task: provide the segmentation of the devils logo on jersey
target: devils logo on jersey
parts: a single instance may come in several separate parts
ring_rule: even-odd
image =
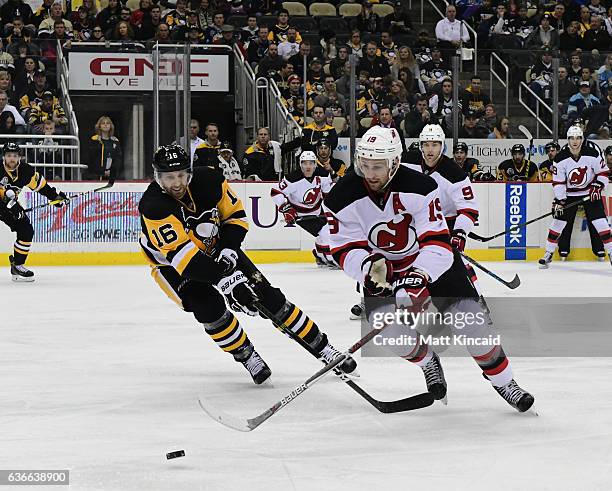
[[[383,251],[397,255],[409,253],[415,246],[418,248],[416,231],[412,225],[412,215],[405,213],[395,216],[392,221],[378,223],[371,228],[368,235],[368,239],[371,244]]]
[[[317,204],[320,198],[321,194],[321,189],[318,185],[317,187],[311,188],[306,191],[302,199],[303,203],[308,206],[311,206]]]
[[[578,167],[571,170],[568,175],[568,182],[571,186],[576,187],[582,187],[586,185],[587,177],[587,167]]]

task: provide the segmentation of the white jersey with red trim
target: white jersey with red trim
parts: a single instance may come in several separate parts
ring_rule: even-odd
[[[362,263],[367,256],[374,252],[379,252],[392,262],[395,272],[405,271],[412,266],[426,272],[432,282],[438,279],[453,264],[453,255],[449,240],[449,233],[442,211],[436,182],[431,178],[401,165],[396,174],[388,185],[384,195],[376,195],[369,190],[363,178],[354,173],[350,173],[338,182],[325,199],[324,208],[330,232],[330,247],[334,259],[351,278],[363,283]]]
[[[443,155],[437,165],[433,168],[428,168],[423,162],[414,164],[413,163],[403,164],[407,167],[430,176],[438,183],[439,195],[443,213],[451,230],[460,229],[467,234],[472,231],[477,222],[479,214],[478,206],[468,174],[451,159]]]
[[[568,197],[578,197],[588,195],[591,184],[596,180],[600,181],[603,185],[605,189],[609,181],[609,171],[600,153],[595,149],[584,144],[577,160],[571,155],[568,145],[565,145],[557,155],[552,166],[554,195],[558,199],[564,199]]]
[[[316,172],[312,178],[306,178],[300,170],[298,170],[282,179],[278,186],[271,188],[271,195],[273,200],[279,208],[287,203],[297,210],[299,216],[310,215],[320,215],[324,197],[330,192],[333,182],[330,176]]]

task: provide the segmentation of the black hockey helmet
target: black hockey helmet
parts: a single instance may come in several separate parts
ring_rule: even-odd
[[[415,152],[420,152],[420,145],[418,140],[409,145],[408,150],[408,151]]]
[[[176,144],[161,145],[154,154],[153,167],[155,171],[160,173],[167,172],[172,172],[182,170],[191,170],[191,160],[189,154],[180,146]]]
[[[612,155],[612,145],[611,145],[607,147],[606,148],[604,152],[606,156],[608,155]]]
[[[466,143],[464,142],[457,142],[457,143],[453,148],[453,153],[455,153],[459,151],[464,151],[462,152],[468,153],[468,147]]]
[[[325,146],[331,149],[331,144],[328,138],[322,138],[318,140],[315,145],[315,149],[317,149],[317,151],[320,147]]]
[[[512,146],[511,151],[511,155],[513,155],[519,153],[525,154],[526,153],[525,148],[523,144],[516,144]]]
[[[558,152],[560,149],[560,145],[556,142],[550,142],[546,144],[544,148],[546,153],[547,152],[553,148],[556,149]]]
[[[21,155],[21,151],[20,146],[16,143],[12,142],[8,142],[3,145],[2,150],[3,155],[7,153],[16,153],[20,155]]]

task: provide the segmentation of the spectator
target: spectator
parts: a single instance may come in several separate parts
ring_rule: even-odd
[[[413,25],[409,14],[403,9],[401,1],[394,1],[394,12],[385,16],[382,20],[382,30],[391,32],[391,35],[402,34],[411,34],[413,31]]]
[[[115,27],[111,39],[115,41],[126,42],[133,42],[135,38],[134,31],[132,27],[129,23],[124,21],[119,21]]]
[[[204,44],[203,31],[196,25],[189,25],[187,28],[186,41],[195,46],[195,45]]]
[[[515,144],[511,150],[511,159],[507,159],[500,163],[497,169],[497,176],[498,180],[506,182],[513,181],[534,182],[538,182],[539,178],[538,170],[538,166],[533,162],[525,160],[525,147],[521,144]]]
[[[20,17],[23,21],[25,25],[31,25],[34,27],[32,23],[33,19],[33,13],[29,4],[23,2],[23,0],[8,0],[0,9],[0,18],[2,19],[2,23],[6,26],[12,26],[12,22],[16,17]]]
[[[390,70],[389,65],[385,58],[377,53],[378,50],[376,42],[371,41],[367,43],[365,55],[360,60],[357,69],[359,71],[367,71],[372,78],[383,77],[390,74]]]
[[[247,49],[247,59],[251,66],[258,64],[262,58],[266,55],[269,45],[268,36],[269,32],[268,27],[264,26],[260,26],[258,29],[258,33],[257,38],[250,40]]]
[[[391,108],[392,116],[397,123],[396,127],[399,127],[399,121],[402,121],[410,110],[410,104],[407,90],[404,84],[401,80],[392,80],[390,86],[389,92],[383,102],[383,104]]]
[[[108,6],[103,9],[99,13],[96,18],[96,23],[102,30],[105,33],[110,30],[114,29],[115,26],[120,19],[121,15],[122,8],[120,4],[119,0],[108,0]]]
[[[605,62],[595,73],[597,80],[598,85],[602,94],[607,90],[607,88],[610,84],[610,80],[612,77],[612,54],[609,53],[606,57]]]
[[[21,29],[15,25],[11,34],[6,40],[7,45],[6,48],[6,52],[15,60],[28,55],[35,56],[40,56],[41,51],[37,44],[33,41],[31,32],[28,28]],[[21,22],[20,20],[16,20],[15,23]]]
[[[393,116],[391,108],[384,105],[380,107],[378,115],[378,120],[376,124],[373,123],[373,126],[376,125],[386,128],[394,128],[399,136],[402,146],[402,158],[401,162],[407,162],[408,154],[405,141],[405,137],[403,132],[399,126],[396,126]]]
[[[577,88],[575,84],[569,79],[568,75],[568,71],[566,67],[560,65],[558,73],[559,82],[558,89],[559,105],[561,106],[568,103],[570,97],[576,93]]]
[[[578,23],[572,20],[567,26],[565,30],[560,35],[560,51],[566,55],[578,49],[583,49],[583,39],[578,34]]]
[[[22,62],[25,61],[25,57],[19,56],[18,60],[14,60],[13,56],[6,52],[2,52],[0,49],[0,69],[2,68],[8,70],[14,70],[18,71],[21,70],[23,65]],[[27,55],[27,45],[26,47],[26,57]]]
[[[92,36],[93,31],[94,27],[95,18],[89,15],[86,7],[82,5],[78,8],[77,13],[78,19],[73,21],[75,41],[89,41]]]
[[[350,38],[347,45],[349,51],[349,55],[355,55],[360,58],[364,55],[363,51],[364,45],[361,40],[361,34],[359,30],[353,30]]]
[[[287,87],[282,90],[281,93],[283,98],[282,100],[284,105],[289,108],[292,103],[290,102],[295,98],[303,98],[303,94],[301,82],[301,78],[296,74],[291,74],[287,79]]]
[[[449,131],[452,127],[452,113],[455,102],[453,99],[453,83],[450,78],[446,78],[441,83],[429,100],[429,108],[433,118],[446,130],[444,131]],[[457,101],[460,112],[462,109],[461,102]],[[475,111],[472,112],[477,115]]]
[[[157,28],[156,34],[154,40],[154,41],[160,44],[172,44],[173,42],[170,36],[170,29],[168,25],[164,23],[160,23]]]
[[[230,181],[241,180],[242,178],[240,167],[233,155],[233,150],[225,143],[219,150],[218,161],[215,166],[215,168],[222,172],[226,180]]]
[[[215,167],[217,162],[218,152],[221,147],[221,143],[219,139],[219,126],[215,123],[208,123],[205,128],[206,139],[196,147],[194,159],[194,166],[204,166]]]
[[[314,57],[311,52],[311,46],[309,42],[305,40],[301,42],[299,53],[289,58],[288,60],[294,67],[294,72],[301,75],[303,74],[304,66],[304,58],[305,56],[309,65]]]
[[[278,14],[277,19],[277,23],[271,30],[268,37],[269,41],[274,42],[277,44],[287,40],[287,36],[289,28],[289,12],[285,9],[281,9]],[[303,42],[300,33],[296,31],[296,41],[299,43]]]
[[[481,89],[481,78],[477,75],[472,76],[470,85],[465,89],[464,100],[464,107],[468,110],[475,112],[478,117],[482,117],[485,112],[485,108],[490,102],[489,98]]]
[[[304,127],[301,140],[301,147],[303,151],[309,150],[314,151],[317,141],[324,139],[328,140],[333,149],[337,147],[338,139],[337,133],[334,127],[327,124],[325,116],[325,109],[321,106],[315,105],[312,110],[313,122]]]
[[[345,61],[344,67],[342,75],[337,79],[335,83],[337,92],[344,96],[347,101],[350,96],[350,77],[351,65],[350,61]]]
[[[102,116],[97,121],[95,127],[95,134],[90,138],[88,168],[88,179],[94,180],[113,179],[118,178],[122,170],[123,160],[121,146],[119,141],[115,134],[115,127],[110,117],[106,116]]]
[[[434,44],[430,41],[429,36],[429,31],[426,29],[420,29],[416,40],[412,47],[415,59],[417,60],[419,64],[424,64],[431,60],[431,52],[434,46]]]
[[[596,135],[600,129],[605,126],[609,129],[612,128],[612,104],[608,104],[606,105],[593,105],[587,108],[585,108],[581,115],[582,118],[588,121],[587,127],[584,132],[587,138],[591,138]]]
[[[261,60],[257,67],[257,75],[261,77],[272,77],[279,70],[283,62],[282,58],[278,54],[278,49],[277,45],[273,41],[269,45],[267,53]]]
[[[591,15],[590,11],[587,6],[583,5],[580,9],[579,27],[578,32],[581,37],[584,37],[585,32],[590,29],[591,19]]]
[[[190,147],[191,161],[193,165],[196,149],[205,141],[199,137],[199,133],[200,129],[199,123],[197,119],[190,119]],[[181,137],[180,141],[180,145],[183,146],[184,138],[185,137]]]
[[[42,21],[50,17],[50,13],[51,7],[56,0],[43,0],[42,4],[36,11],[33,15],[31,21],[34,26],[35,26],[37,30],[39,26]]]
[[[332,156],[333,149],[329,140],[323,139],[318,141],[316,147],[317,165],[323,168],[330,173],[330,175],[334,180],[339,177],[344,177],[346,170],[346,166],[344,162]]]
[[[56,21],[54,27],[53,35],[49,38],[45,39],[41,44],[41,54],[46,67],[50,69],[54,68],[57,58],[57,52],[58,40],[61,44],[62,48],[70,49],[71,45],[71,33],[66,33],[66,28],[63,21]]]
[[[42,72],[43,79],[46,83],[46,77],[44,77],[44,72],[39,68],[39,64],[32,56],[27,56],[27,57],[19,59],[19,62],[15,68],[15,91],[19,98],[27,92],[31,84],[32,86],[35,82],[35,78],[38,70]]]
[[[579,92],[574,95],[569,99],[567,112],[568,118],[578,117],[582,117],[583,110],[594,105],[599,105],[600,103],[598,98],[591,94],[591,89],[589,81],[581,81],[579,85]]]
[[[528,17],[528,10],[526,5],[522,4],[519,8],[518,12],[518,16],[511,18],[510,26],[513,33],[517,37],[521,40],[521,44],[524,44],[525,42],[533,32],[537,28],[532,18]]]
[[[553,11],[550,15],[550,25],[560,33],[560,34],[564,32],[566,28],[566,24],[568,24],[565,19],[565,6],[561,3],[557,3],[554,7]]]
[[[25,127],[25,121],[19,113],[16,107],[8,104],[8,98],[6,93],[0,90],[0,114],[4,112],[10,112],[14,117],[17,128],[17,133],[24,133]]]
[[[592,69],[587,66],[583,66],[581,73],[581,77],[577,84],[577,88],[581,84],[579,83],[584,81],[589,82],[590,89],[592,95],[598,96],[598,90],[597,83],[593,77]]]
[[[15,135],[17,131],[16,123],[15,118],[12,112],[8,111],[5,111],[0,114],[0,135]],[[1,144],[16,140],[10,137],[6,138],[2,138],[0,141]]]
[[[330,75],[326,75],[324,78],[324,91],[315,97],[314,102],[315,105],[319,105],[324,107],[328,107],[337,105],[341,107],[344,114],[347,108],[346,101],[343,95],[338,93],[334,77]]]
[[[285,40],[278,44],[278,54],[283,60],[287,60],[299,52],[300,46],[296,39],[297,34],[297,30],[293,27],[288,27]]]
[[[50,9],[50,17],[42,21],[38,29],[38,37],[49,37],[53,35],[56,26],[56,22],[62,22],[65,28],[68,32],[72,33],[73,30],[73,26],[71,22],[63,17],[62,7],[61,3],[53,3]]]
[[[508,139],[512,138],[509,132],[509,119],[504,116],[498,118],[498,121],[495,125],[492,132],[486,137],[489,139]]]
[[[462,21],[456,20],[456,8],[453,4],[446,7],[446,17],[437,23],[435,29],[436,37],[438,42],[438,46],[445,52],[445,56],[449,57],[456,52],[457,48],[463,43],[468,43],[470,40],[468,29],[463,25]]]
[[[606,88],[606,95],[604,99],[603,94],[602,95],[602,99],[601,97],[600,101],[603,105],[607,105],[612,104],[612,84],[608,84]]]
[[[417,138],[425,125],[434,123],[432,122],[431,114],[428,109],[428,104],[426,96],[417,96],[415,104],[414,110],[408,113],[404,121],[404,125],[406,132],[406,136],[410,138]]]
[[[162,24],[161,12],[161,8],[157,5],[153,5],[150,10],[149,15],[144,17],[141,24],[138,28],[136,32],[136,38],[139,40],[149,40],[154,38],[158,27]]]
[[[612,36],[612,6],[610,6],[607,11],[607,15],[604,19],[604,24],[607,31],[610,36]]]
[[[213,6],[214,1],[212,2],[209,0],[200,0],[200,3],[196,10],[201,28],[205,28],[206,26],[210,26],[213,22],[214,16],[216,11],[214,5]]]
[[[300,147],[300,138],[281,144],[275,141],[271,141],[268,128],[262,127],[257,130],[257,139],[246,151],[242,160],[243,166],[243,174],[245,179],[254,181],[269,180],[278,181],[278,176],[282,169],[282,157],[287,153]]]
[[[586,4],[586,5],[589,10],[591,14],[592,18],[596,16],[603,17],[607,16],[606,15],[606,8],[602,5],[601,4],[601,0],[589,0]]]
[[[145,17],[149,17],[152,3],[151,0],[139,0],[139,8],[133,11],[131,14],[129,22],[133,27],[134,30],[137,30],[141,27]]]
[[[35,70],[33,78],[33,82],[28,85],[26,90],[20,99],[19,104],[19,109],[22,115],[25,119],[29,119],[29,114],[31,110],[35,105],[39,105],[42,101],[43,94],[48,91],[50,91],[50,88],[43,70]]]
[[[486,130],[481,126],[477,126],[477,121],[478,119],[476,115],[473,111],[467,111],[464,116],[464,120],[463,124],[459,129],[458,138],[462,139],[481,138],[487,138],[488,134]]]
[[[247,6],[245,6],[243,0],[231,0],[231,4],[229,8],[228,15],[232,16],[237,15],[246,15],[247,13]],[[225,0],[228,1],[229,3],[229,0]]]
[[[560,3],[565,7],[564,17],[565,25],[568,25],[571,21],[579,19],[580,15],[579,3],[572,0],[560,0]]]
[[[336,32],[328,30],[320,31],[321,38],[319,42],[320,47],[320,51],[324,60],[327,62],[336,58],[338,49],[337,46]]]
[[[236,40],[234,32],[234,27],[227,24],[221,27],[222,37],[216,40],[213,44],[224,45],[232,47],[235,45],[242,51],[242,46],[239,40]]]
[[[0,90],[6,93],[10,104],[15,106],[18,105],[18,98],[14,91],[11,76],[9,72],[5,70],[0,70]]]
[[[287,61],[284,61],[281,65],[280,69],[272,78],[277,84],[282,94],[289,86],[289,78],[293,75],[294,71],[293,65]]]
[[[339,79],[344,73],[344,66],[348,59],[348,48],[345,46],[340,46],[337,50],[337,56],[330,61],[329,66],[329,73],[333,76],[335,80]]]
[[[164,23],[167,24],[171,31],[173,31],[179,27],[187,25],[187,0],[176,0],[176,8],[165,15],[164,19]]]
[[[583,49],[590,51],[596,49],[601,52],[610,50],[610,46],[612,39],[605,29],[602,26],[602,21],[600,16],[592,16],[591,26],[585,33],[583,37]]]
[[[550,14],[545,14],[541,17],[539,26],[526,41],[525,46],[532,49],[542,49],[544,46],[552,49],[559,49],[560,43],[559,35],[558,31],[551,27],[550,22]]]
[[[225,17],[222,12],[216,11],[213,17],[213,23],[206,28],[204,32],[205,34],[205,44],[212,44],[218,39],[222,38],[222,27],[225,23]]]
[[[42,134],[44,121],[53,120],[58,132],[64,134],[67,132],[68,120],[63,109],[59,103],[58,99],[54,97],[52,91],[47,91],[43,93],[40,104],[32,106],[29,118],[29,123],[32,128],[34,134]]]
[[[241,28],[240,33],[241,40],[243,44],[248,43],[258,37],[259,28],[257,22],[257,15],[249,15],[247,19],[247,25]]]
[[[568,68],[568,77],[576,86],[581,81],[582,77],[582,68],[581,53],[578,51],[573,51],[570,56],[570,65]]]
[[[408,46],[401,46],[398,51],[398,55],[391,67],[391,74],[394,79],[399,79],[399,72],[403,69],[407,71],[410,75],[410,83],[405,86],[406,90],[411,93],[415,91],[422,93],[426,92],[425,87],[420,77],[420,70],[412,51]]]
[[[398,46],[393,40],[389,31],[383,31],[381,34],[381,43],[379,51],[381,55],[385,58],[389,65],[392,65],[395,61],[398,55]]]
[[[373,12],[372,3],[368,0],[364,0],[362,3],[362,10],[353,20],[353,27],[363,33],[364,32],[374,34],[380,31],[380,19],[378,15]]]
[[[420,75],[427,91],[430,92],[436,84],[441,83],[444,78],[452,77],[452,73],[446,62],[443,61],[441,57],[441,52],[438,46],[433,46],[431,53],[431,60],[421,66]]]
[[[48,164],[55,163],[62,163],[63,161],[62,149],[58,148],[59,143],[51,137],[55,135],[55,124],[53,120],[46,120],[43,125],[43,139],[38,141],[38,145],[42,145],[46,148],[40,148],[35,150],[35,162]],[[44,171],[45,176],[51,179],[55,179],[54,172],[54,167],[49,168],[45,168]]]
[[[539,96],[545,100],[549,100],[551,96],[552,80],[554,74],[552,66],[552,53],[549,48],[545,48],[539,61],[530,68],[527,72],[527,79],[529,83],[529,87]]]

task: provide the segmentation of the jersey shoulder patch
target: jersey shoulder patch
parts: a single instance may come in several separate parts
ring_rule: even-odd
[[[450,182],[454,184],[463,181],[468,178],[468,174],[457,164],[452,160],[444,156],[443,160],[440,164],[437,169],[441,176]]]
[[[301,170],[296,170],[285,176],[285,180],[288,182],[293,183],[297,182],[304,178],[304,176]]]
[[[410,168],[401,164],[390,185],[390,191],[405,193],[418,194],[426,196],[436,189],[438,187],[436,181],[431,177]]]
[[[330,192],[325,199],[324,203],[332,212],[337,213],[352,203],[358,200],[368,196],[368,193],[362,177],[358,175],[354,172],[350,172],[333,186]]]

